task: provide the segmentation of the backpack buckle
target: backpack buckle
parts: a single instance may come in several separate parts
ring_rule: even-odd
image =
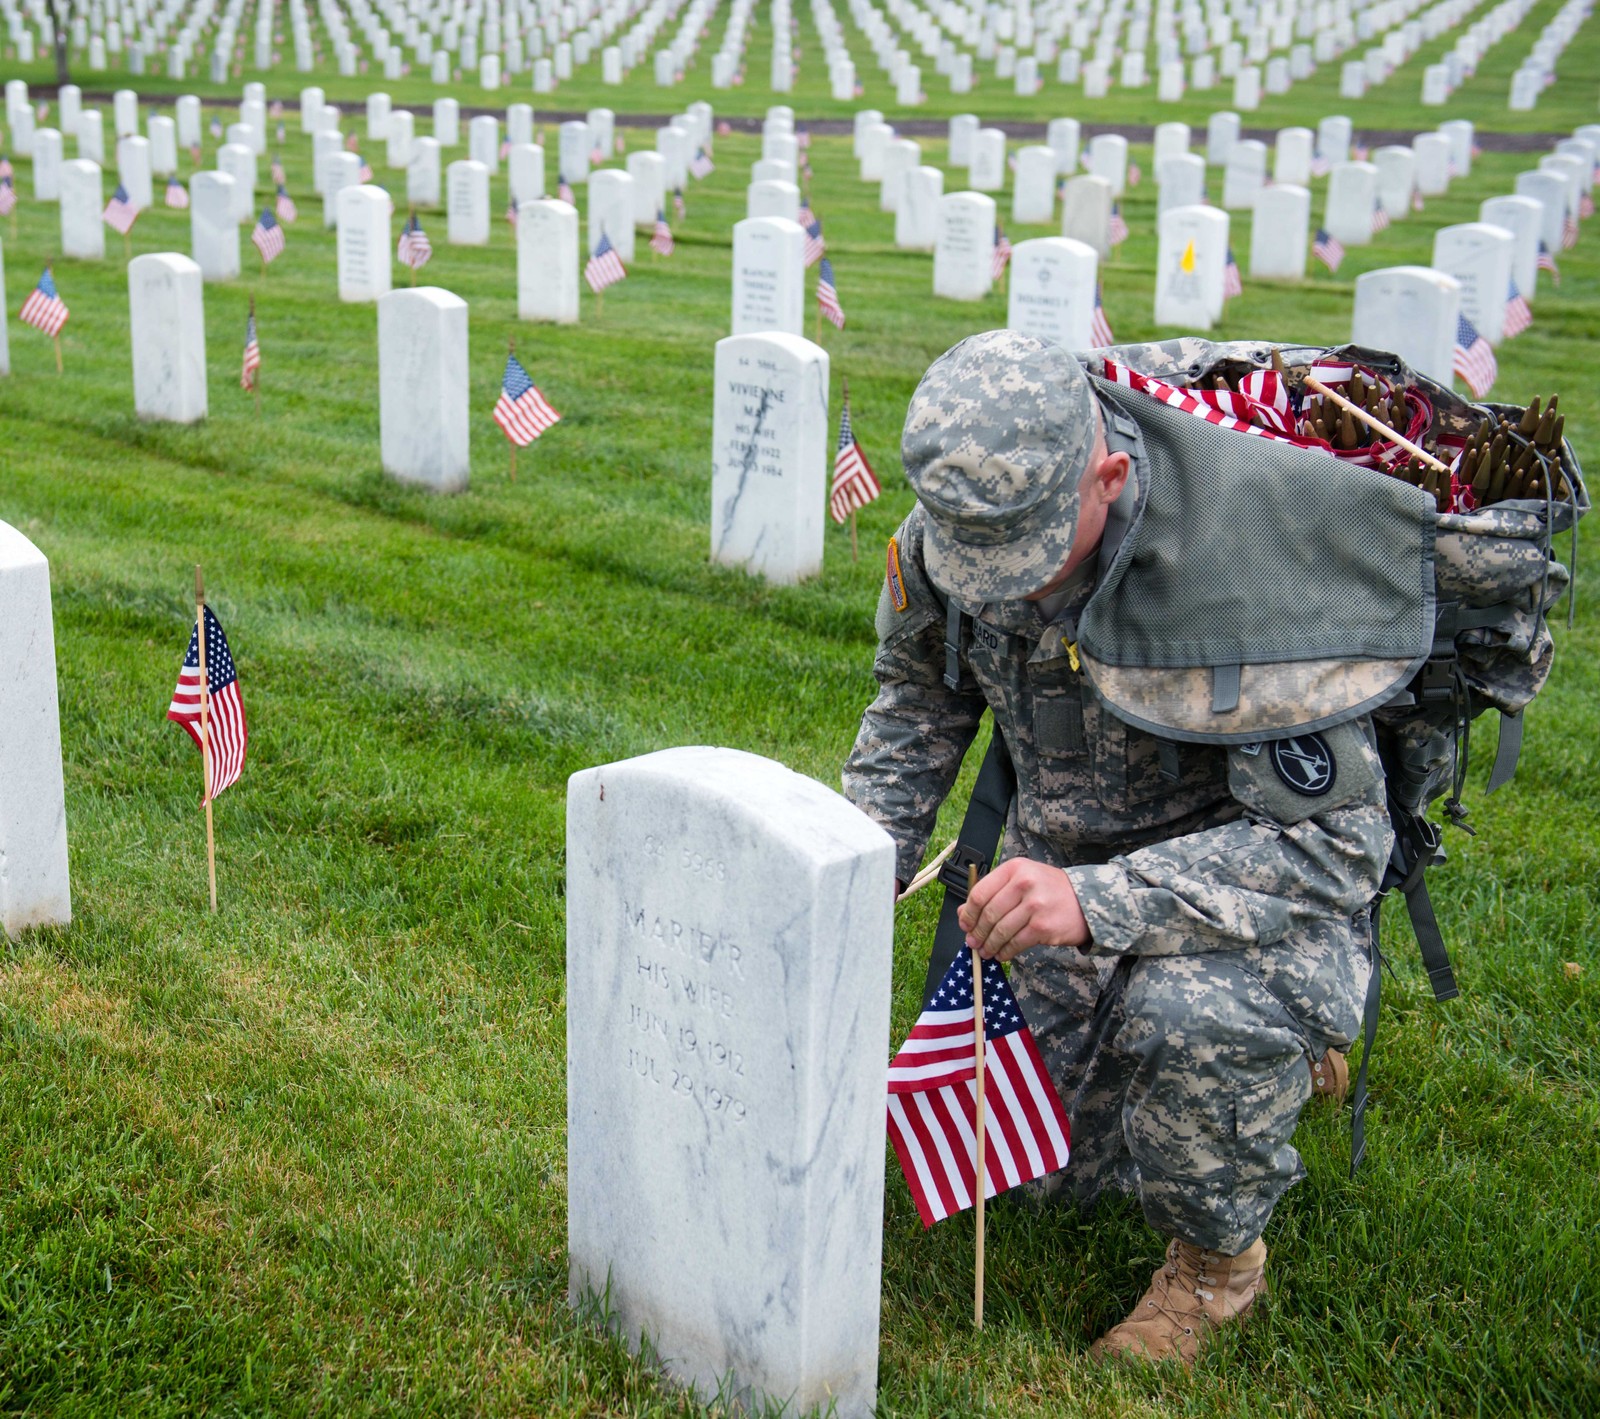
[[[964,902],[968,896],[969,869],[976,866],[979,877],[987,874],[990,869],[990,864],[979,850],[959,841],[953,851],[940,868],[937,880],[948,889],[957,900]]]

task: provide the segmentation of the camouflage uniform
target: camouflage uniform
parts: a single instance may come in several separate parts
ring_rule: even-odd
[[[1304,1171],[1290,1140],[1311,1084],[1305,1058],[1347,1046],[1356,1034],[1369,970],[1368,915],[1391,845],[1381,770],[1368,721],[1355,721],[1320,736],[1334,763],[1324,788],[1303,794],[1275,767],[1282,745],[1213,746],[1163,741],[1110,715],[1077,667],[1074,626],[1094,590],[1092,575],[1047,621],[1038,603],[1016,597],[976,602],[934,587],[962,584],[962,557],[990,572],[1006,560],[1007,548],[945,538],[929,552],[940,519],[959,521],[961,503],[1054,481],[1058,508],[1086,464],[1088,447],[1053,448],[1038,428],[1021,435],[1034,451],[1009,461],[987,458],[984,445],[1020,437],[1008,420],[1039,393],[1003,342],[1000,378],[954,389],[920,387],[905,434],[906,465],[922,502],[901,527],[878,614],[877,693],[843,773],[844,793],[895,837],[900,878],[911,878],[985,709],[991,710],[1015,763],[1018,785],[1003,852],[1066,868],[1093,938],[1084,950],[1034,947],[1013,962],[1012,980],[1072,1119],[1072,1165],[1044,1186],[1088,1205],[1109,1185],[1136,1192],[1156,1229],[1210,1250],[1236,1255],[1259,1236],[1277,1199]],[[955,689],[944,683],[946,610],[950,600],[969,616]],[[948,477],[918,479],[929,438],[939,441]],[[1061,538],[1041,529],[1047,562],[1064,563]],[[1043,586],[1044,577],[1016,568],[1021,593]]]

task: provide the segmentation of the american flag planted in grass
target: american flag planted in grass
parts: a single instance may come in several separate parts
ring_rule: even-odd
[[[1556,285],[1560,285],[1560,273],[1554,256],[1546,244],[1540,240],[1537,259],[1537,269],[1548,271]]]
[[[654,231],[649,243],[651,249],[661,256],[670,256],[675,248],[675,242],[669,225],[666,220],[664,211],[658,210]]]
[[[278,220],[286,224],[291,224],[296,221],[298,216],[297,207],[288,193],[285,186],[280,182],[278,186],[275,204],[275,210]]]
[[[824,256],[820,264],[817,291],[817,300],[823,316],[838,329],[843,329],[845,325],[845,316],[838,298],[831,261]]]
[[[8,216],[15,210],[17,203],[17,196],[12,177],[8,176],[0,177],[0,217]]]
[[[1344,246],[1324,228],[1316,232],[1313,244],[1313,254],[1323,263],[1330,273],[1336,273],[1344,257]]]
[[[695,157],[689,162],[688,169],[690,174],[698,180],[703,179],[708,176],[715,170],[712,160],[703,147],[696,149]]]
[[[805,236],[803,255],[803,264],[807,269],[822,258],[827,247],[822,234],[821,221],[812,213],[808,221],[801,223]]]
[[[1125,220],[1121,213],[1119,203],[1113,203],[1108,230],[1108,240],[1113,247],[1119,245],[1129,237],[1129,229]]]
[[[69,312],[57,291],[50,268],[46,267],[37,285],[25,301],[19,313],[19,320],[52,337],[57,336],[69,318]]]
[[[103,220],[121,235],[128,235],[138,216],[139,209],[132,203],[125,187],[120,182],[103,212]]]
[[[875,500],[881,493],[881,488],[854,435],[847,396],[841,415],[830,499],[830,515],[836,523],[843,523],[853,512]]]
[[[526,446],[562,417],[549,405],[514,355],[508,355],[501,394],[492,416],[511,442],[518,447]]]
[[[255,315],[253,309],[247,317],[247,328],[243,353],[241,377],[241,387],[246,390],[252,390],[256,387],[261,360]]]
[[[1380,200],[1375,199],[1370,231],[1375,235],[1387,229],[1392,222]]]
[[[1243,294],[1241,274],[1231,246],[1227,248],[1223,277],[1223,294],[1224,300]]]
[[[423,230],[417,217],[413,212],[397,243],[397,257],[401,264],[419,271],[431,258],[431,242]]]
[[[182,210],[188,208],[190,204],[189,195],[185,187],[174,174],[168,180],[165,192],[165,205],[172,209]]]
[[[625,278],[626,272],[619,256],[606,233],[602,230],[601,239],[585,268],[585,279],[592,292],[598,294],[608,287]]]
[[[1511,338],[1525,331],[1532,324],[1532,311],[1527,301],[1520,293],[1513,279],[1509,285],[1504,318],[1503,334],[1507,338]]]
[[[1453,370],[1468,386],[1475,398],[1481,398],[1489,392],[1496,380],[1498,373],[1497,362],[1489,343],[1464,314],[1458,320],[1453,352]]]
[[[251,236],[251,240],[258,250],[264,263],[269,264],[284,252],[286,245],[283,229],[274,216],[271,210],[263,208]]]
[[[221,624],[208,606],[203,614],[206,633],[206,678],[210,703],[207,718],[209,745],[206,767],[206,799],[214,799],[239,779],[246,757],[248,732],[234,664]],[[201,719],[201,681],[199,667],[198,627],[192,629],[189,645],[166,718],[180,724],[202,748]]]
[[[888,1131],[925,1227],[974,1205],[976,1141],[975,1005],[971,955],[961,951],[889,1067]],[[1032,1035],[998,962],[986,961],[982,968],[985,1051],[985,1197],[989,1197],[1067,1166],[1070,1134],[1067,1118]]]
[[[994,238],[992,268],[992,279],[998,279],[1004,271],[1012,255],[1012,246],[998,222],[994,230]]]
[[[1094,309],[1091,317],[1090,340],[1091,346],[1095,348],[1109,347],[1116,343],[1104,309],[1101,290],[1097,285]]]

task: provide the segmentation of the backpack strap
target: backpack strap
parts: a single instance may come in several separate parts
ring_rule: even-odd
[[[965,935],[957,919],[957,911],[968,895],[968,868],[976,865],[980,876],[989,872],[1009,813],[1016,786],[1015,769],[999,727],[996,723],[961,826],[955,849],[941,868],[938,879],[946,888],[930,956],[924,996],[925,1010],[957,955],[965,949]]]
[[[1368,1075],[1376,1038],[1381,996],[1381,973],[1384,963],[1380,948],[1380,917],[1382,900],[1381,896],[1372,903],[1370,915],[1369,977],[1363,1014],[1363,1052],[1352,1095],[1350,1176],[1354,1178],[1366,1151],[1364,1118],[1368,1103]]]

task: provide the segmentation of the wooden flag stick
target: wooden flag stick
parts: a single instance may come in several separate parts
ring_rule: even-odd
[[[982,980],[982,960],[976,949],[972,954],[974,1000],[975,1068],[976,1086],[975,1227],[974,1325],[976,1330],[983,1330],[985,1254],[986,1129],[985,1070],[986,1056]],[[977,885],[978,871],[976,863],[968,867],[969,894]]]
[[[517,445],[513,442],[510,446],[510,481],[514,483],[517,477]]]
[[[956,839],[953,840],[922,868],[905,887],[897,900],[903,900],[918,891],[937,878],[939,870],[954,851],[958,844]]]
[[[201,565],[196,564],[195,571],[197,637],[201,702],[201,741],[203,776],[203,791],[206,822],[208,875],[211,913],[216,913],[217,901],[212,802],[209,794],[211,753],[209,741],[209,708],[210,700],[206,653],[205,605]]]
[[[63,364],[60,337],[58,333],[53,339],[56,366],[58,375],[63,374]]]
[[[1395,443],[1427,466],[1447,475],[1451,472],[1448,466],[1413,442],[1377,419],[1360,406],[1326,386],[1308,374],[1304,381],[1304,386],[1351,413],[1355,418],[1371,427],[1383,437],[1385,441]]]
[[[856,563],[859,559],[858,550],[858,539],[856,510],[852,508],[851,512],[850,523],[852,554],[852,562]]]

